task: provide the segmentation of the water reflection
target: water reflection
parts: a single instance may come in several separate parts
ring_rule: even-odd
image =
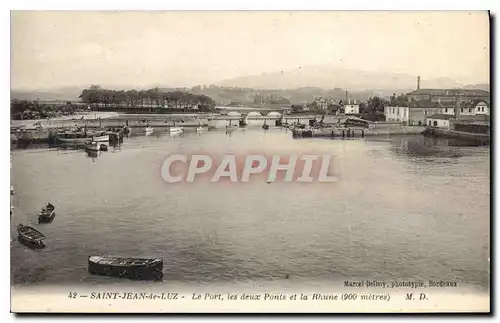
[[[94,163],[99,156],[100,154],[100,151],[85,150],[87,157],[89,157]]]

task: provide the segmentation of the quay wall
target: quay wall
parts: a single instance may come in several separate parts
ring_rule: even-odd
[[[427,127],[424,132],[424,135],[432,137],[452,138],[465,140],[482,144],[490,144],[490,135],[488,134],[467,132],[452,130],[436,128],[431,127]]]

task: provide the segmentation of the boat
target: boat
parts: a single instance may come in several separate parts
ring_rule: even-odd
[[[100,144],[99,147],[100,151],[108,151],[108,146],[104,144]]]
[[[226,133],[231,133],[238,129],[240,127],[233,125],[229,125],[227,126],[226,127]]]
[[[88,270],[90,274],[97,275],[117,277],[140,280],[162,280],[163,276],[163,260],[156,258],[125,258],[109,256],[90,256],[88,259]]]
[[[130,135],[131,131],[130,127],[126,126],[123,127],[123,132],[125,136],[126,136]]]
[[[39,218],[38,219],[39,223],[51,223],[55,216],[55,206],[50,203],[47,204],[47,205],[43,207],[39,214]]]
[[[346,127],[352,127],[369,128],[370,126],[370,122],[366,120],[360,118],[354,117],[348,117],[344,123],[342,124]]]
[[[84,133],[71,131],[65,131],[67,132],[63,132],[57,133],[56,138],[59,143],[78,144],[88,144],[92,142],[92,139],[85,135]]]
[[[145,129],[146,136],[147,135],[149,135],[153,133],[154,129],[153,127],[149,126],[148,125]]]
[[[86,151],[99,151],[100,149],[100,144],[96,143],[98,142],[93,142],[91,143],[86,145],[85,148]]]
[[[268,130],[269,129],[269,125],[266,123],[265,122],[262,126],[262,127],[264,130]]]
[[[92,133],[91,132],[90,136],[94,142],[108,142],[109,140],[109,133],[108,133],[105,131],[97,131]]]
[[[21,224],[19,224],[17,228],[18,234],[18,238],[21,243],[31,248],[44,248],[46,244],[42,243],[45,238],[45,236],[37,230],[29,226],[25,226]]]
[[[183,128],[182,127],[178,127],[175,126],[171,127],[170,127],[168,131],[169,131],[170,134],[179,134],[183,132]]]

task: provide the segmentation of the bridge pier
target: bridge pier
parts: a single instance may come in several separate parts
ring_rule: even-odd
[[[239,121],[239,125],[240,127],[244,127],[248,125],[248,119],[247,114],[242,114],[241,119]]]

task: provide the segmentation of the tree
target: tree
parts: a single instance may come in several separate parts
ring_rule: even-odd
[[[395,95],[397,94],[395,92],[390,98],[389,105],[392,106],[407,106],[409,102],[407,96],[404,94]]]
[[[384,112],[384,108],[388,103],[387,101],[382,99],[377,96],[373,97],[370,97],[367,102],[367,109],[366,109],[368,113],[380,112]]]

